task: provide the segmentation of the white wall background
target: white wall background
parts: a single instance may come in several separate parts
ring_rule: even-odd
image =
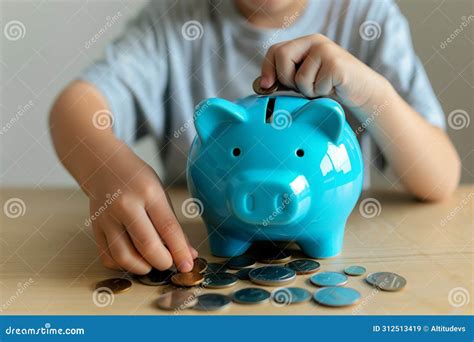
[[[106,44],[121,32],[125,23],[145,4],[146,0],[90,0],[34,1],[0,0],[0,50],[0,96],[1,125],[0,130],[0,186],[30,186],[40,188],[51,186],[70,186],[75,183],[58,162],[52,148],[47,128],[47,118],[49,109],[57,93],[86,66],[101,55]],[[473,13],[473,0],[401,0],[397,3],[410,21],[416,49],[429,74],[436,92],[447,114],[457,110],[460,119],[469,119],[473,111],[473,41],[474,20],[470,21],[460,34],[454,33]],[[473,123],[461,129],[448,129],[450,134],[463,160],[463,182],[472,182],[474,178],[473,157]],[[107,23],[107,18],[119,13],[122,17],[88,49],[84,45]],[[24,24],[24,36],[17,40],[11,40],[12,36],[5,33],[6,28],[14,19]],[[154,153],[153,143],[145,140],[137,149],[140,155],[146,159]],[[442,49],[441,45],[453,33],[455,38]]]

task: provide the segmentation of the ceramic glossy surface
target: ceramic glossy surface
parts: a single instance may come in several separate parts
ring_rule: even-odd
[[[188,158],[187,177],[190,194],[203,204],[202,216],[207,226],[211,251],[216,256],[230,257],[243,254],[254,240],[295,241],[308,256],[315,258],[333,257],[341,252],[345,224],[361,193],[363,181],[363,164],[361,151],[355,135],[346,121],[343,109],[337,102],[327,98],[310,100],[291,96],[251,96],[232,102],[217,98],[205,100],[196,107],[194,118],[197,135],[191,146]]]

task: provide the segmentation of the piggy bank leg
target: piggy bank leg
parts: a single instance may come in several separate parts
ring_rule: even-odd
[[[223,257],[227,257],[238,256],[244,254],[251,245],[251,241],[240,240],[230,236],[221,229],[216,230],[212,227],[208,227],[209,240],[211,252],[214,256]]]
[[[336,256],[341,252],[343,243],[344,231],[344,227],[335,229],[331,232],[326,232],[321,236],[315,236],[307,235],[298,239],[297,243],[305,254],[312,258],[328,258]]]

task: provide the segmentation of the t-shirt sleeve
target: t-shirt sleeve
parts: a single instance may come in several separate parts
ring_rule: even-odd
[[[374,30],[380,29],[380,37],[370,42],[371,48],[369,62],[369,66],[387,78],[402,97],[419,113],[430,123],[445,130],[446,126],[444,112],[433,90],[427,75],[421,62],[414,50],[409,27],[407,20],[401,13],[397,5],[391,1],[384,1],[382,2],[376,2],[378,6],[374,6],[373,11],[378,11],[373,16],[381,19],[375,21],[380,27],[373,27]],[[380,6],[385,8],[376,8]]]
[[[166,50],[164,41],[157,26],[159,19],[153,16],[154,11],[149,5],[133,20],[129,22],[124,33],[117,39],[107,46],[104,58],[90,66],[80,75],[79,79],[94,84],[106,99],[113,116],[113,130],[117,137],[128,143],[132,143],[140,137],[146,134],[153,134],[158,140],[164,135],[164,118],[158,117],[156,113],[163,113],[163,96],[166,88],[167,78]]]

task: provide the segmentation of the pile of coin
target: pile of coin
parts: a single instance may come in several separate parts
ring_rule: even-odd
[[[348,282],[349,277],[363,276],[366,272],[366,267],[355,265],[347,267],[341,272],[319,272],[321,265],[318,261],[307,258],[292,259],[292,254],[287,250],[266,243],[258,249],[256,255],[248,254],[231,258],[222,263],[209,263],[203,258],[196,258],[191,272],[181,273],[171,270],[161,271],[154,269],[146,275],[135,277],[143,285],[154,286],[171,285],[171,289],[157,298],[156,304],[159,308],[167,310],[183,310],[191,308],[203,311],[212,311],[226,308],[233,302],[240,304],[256,304],[272,301],[276,305],[289,305],[306,302],[312,299],[318,304],[331,307],[341,307],[355,304],[360,300],[361,294],[356,290],[345,286]],[[405,287],[406,281],[402,276],[389,272],[376,272],[368,275],[365,280],[369,284],[383,291],[398,291]],[[114,278],[96,283],[96,289],[108,289],[114,293],[121,293],[127,291],[133,285],[129,279]],[[280,287],[271,292],[259,287],[248,287],[240,289],[228,295],[217,293],[207,292],[207,290],[229,288],[244,280],[249,280],[256,285],[274,287]],[[297,276],[308,276],[309,283],[320,288],[313,293],[304,288],[296,287],[287,287]],[[199,287],[199,291],[190,291],[195,287]],[[257,262],[264,265],[257,266]],[[236,270],[232,274],[229,270]]]

